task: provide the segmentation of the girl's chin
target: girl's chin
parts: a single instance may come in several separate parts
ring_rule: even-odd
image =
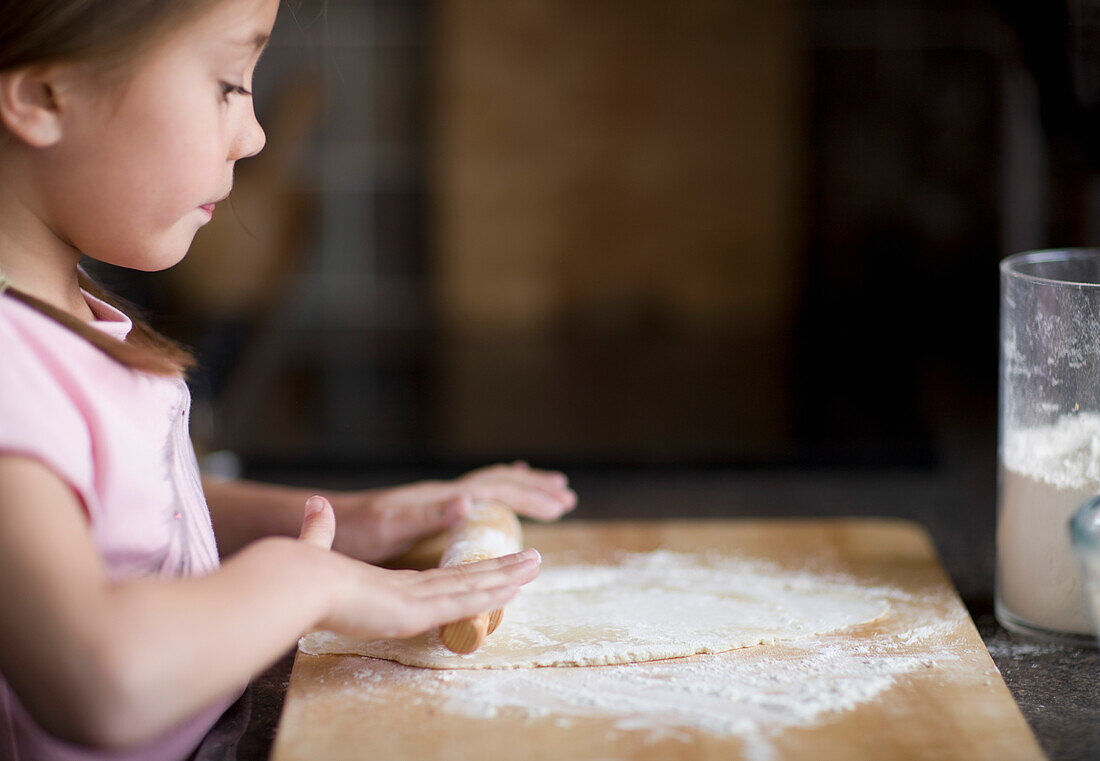
[[[177,236],[170,242],[166,241],[164,245],[160,247],[155,256],[151,257],[149,271],[158,271],[168,269],[175,266],[185,258],[189,251],[198,229],[192,229]]]
[[[189,247],[172,256],[165,257],[159,261],[157,266],[151,271],[157,271],[169,269],[180,263],[187,255]]]
[[[199,227],[189,218],[158,234],[148,235],[136,235],[131,238],[117,237],[113,239],[89,241],[79,248],[87,257],[118,267],[140,271],[153,272],[169,269],[185,259]]]
[[[92,258],[122,268],[146,272],[157,272],[172,268],[185,258],[189,248],[190,240],[187,246],[175,246],[152,253],[145,251],[135,256],[120,256],[100,257],[91,252],[86,254]]]

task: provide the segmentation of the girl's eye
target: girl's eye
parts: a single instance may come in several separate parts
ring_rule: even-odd
[[[242,86],[223,81],[219,83],[221,88],[223,100],[228,100],[228,96],[231,94],[235,94],[247,96],[251,96],[253,93]]]

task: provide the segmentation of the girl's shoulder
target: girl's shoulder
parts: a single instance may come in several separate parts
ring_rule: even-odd
[[[116,362],[84,338],[57,321],[7,294],[0,294],[0,447],[12,443],[12,436],[26,437],[33,426],[36,439],[52,430],[57,439],[87,439],[89,429],[104,424],[104,418],[120,410],[144,406],[141,401],[157,390],[147,379]],[[154,401],[161,403],[159,394]]]
[[[4,358],[0,365],[0,396],[5,396],[18,390],[11,385],[31,381],[39,383],[56,371],[72,357],[71,351],[76,348],[76,340],[81,340],[67,328],[22,302],[5,294],[0,296],[0,357]]]
[[[18,357],[24,352],[32,352],[37,347],[56,346],[58,350],[65,349],[72,339],[80,338],[70,330],[53,319],[8,294],[0,294],[0,352],[6,357]]]
[[[0,298],[0,451],[32,457],[45,463],[82,496],[92,512],[97,503],[95,458],[101,455],[114,462],[133,461],[133,447],[156,449],[162,445],[174,413],[185,394],[179,382],[135,371],[119,363],[63,324],[4,293]],[[129,323],[93,309],[99,323],[111,323],[102,328],[124,338]]]
[[[0,341],[7,343],[33,345],[43,343],[51,344],[58,342],[64,346],[86,344],[85,340],[60,322],[9,294],[0,293]],[[130,319],[122,312],[84,292],[85,298],[96,319],[91,325],[120,340],[125,339],[132,326]]]
[[[93,469],[88,454],[91,450],[91,436],[80,384],[79,359],[82,349],[75,343],[82,340],[66,328],[28,306],[6,295],[0,295],[0,452],[33,457],[45,463],[71,485],[78,489],[91,482]]]
[[[128,415],[157,414],[164,408],[178,406],[180,395],[187,390],[182,378],[154,375],[131,368],[117,361],[87,339],[51,317],[6,294],[0,294],[0,399],[8,397],[7,405],[0,404],[0,426],[3,422],[4,407],[25,401],[73,408],[82,416],[89,416],[100,422],[121,412]],[[96,319],[92,327],[120,340],[125,339],[131,327],[130,319],[117,309],[86,295]]]
[[[51,317],[7,294],[0,294],[0,358],[0,369],[8,369],[8,377],[28,372],[36,375],[40,372],[69,379],[82,375],[91,378],[104,371],[109,377],[118,365],[84,338]],[[129,320],[122,313],[107,307],[117,314],[103,319],[98,307],[94,307],[98,320],[93,324],[118,338],[125,338],[130,326]],[[0,394],[5,391],[0,384]]]

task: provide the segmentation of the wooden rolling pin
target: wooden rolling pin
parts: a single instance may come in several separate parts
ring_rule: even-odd
[[[521,550],[521,528],[518,520],[508,507],[496,501],[475,501],[470,514],[452,528],[440,561],[440,567],[448,567],[511,554]],[[500,624],[504,610],[498,609],[440,627],[440,637],[445,646],[455,653],[466,654],[476,651],[484,641]]]

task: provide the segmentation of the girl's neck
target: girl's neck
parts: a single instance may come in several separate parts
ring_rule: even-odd
[[[0,267],[11,286],[50,304],[82,320],[89,321],[95,318],[81,292],[78,279],[79,252],[59,238],[49,227],[12,189],[17,186],[3,182],[5,173],[0,172]]]

